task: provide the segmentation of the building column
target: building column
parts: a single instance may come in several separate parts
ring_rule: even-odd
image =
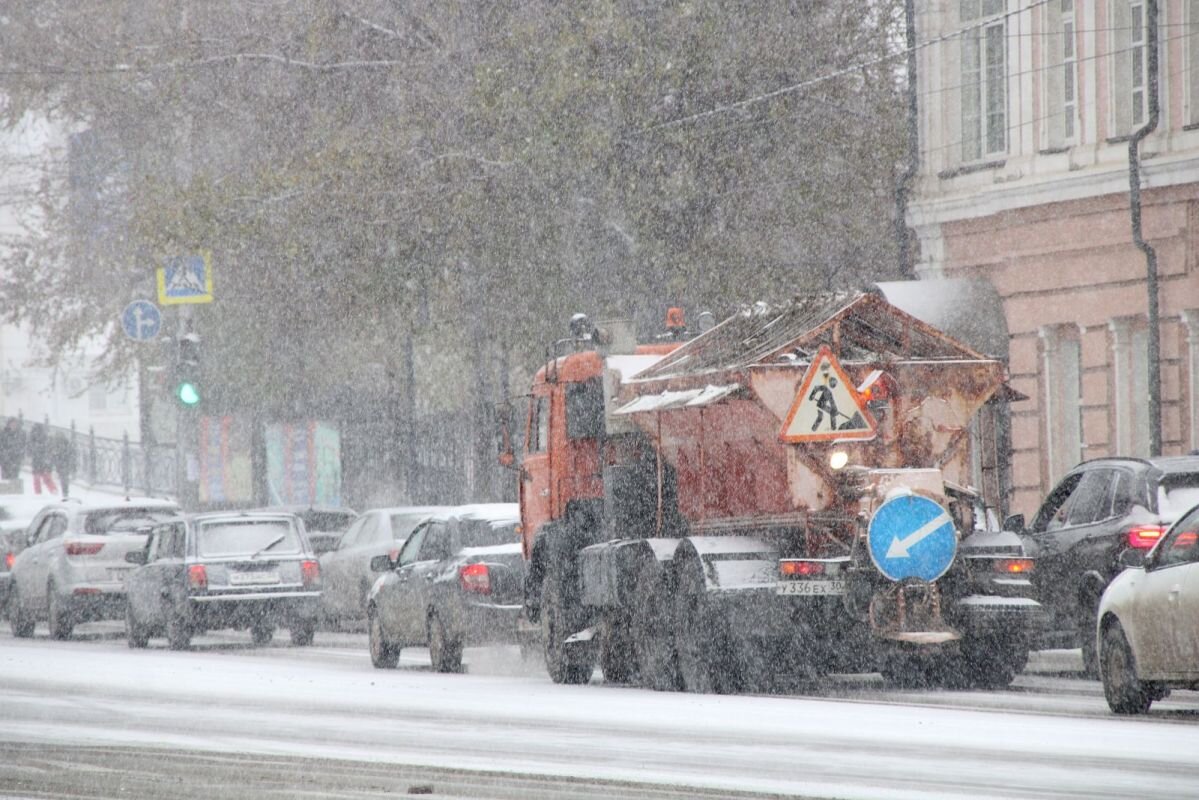
[[[1187,347],[1186,358],[1186,383],[1187,399],[1185,407],[1187,412],[1186,425],[1188,430],[1189,451],[1199,450],[1199,309],[1183,310],[1181,320],[1187,331],[1186,342]]]

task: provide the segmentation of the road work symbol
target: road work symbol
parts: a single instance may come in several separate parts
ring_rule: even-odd
[[[781,438],[784,442],[793,443],[820,441],[869,439],[875,435],[876,424],[829,348],[821,347],[805,375],[783,427]]]
[[[895,581],[911,578],[933,581],[940,577],[951,565],[957,549],[957,536],[952,518],[941,505],[930,499],[917,495],[904,495],[885,501],[874,514],[868,527],[868,547],[872,560],[883,575]]]
[[[212,274],[210,253],[205,254],[174,257],[167,260],[165,266],[157,271],[158,294],[159,302],[164,305],[202,303],[212,302]]]

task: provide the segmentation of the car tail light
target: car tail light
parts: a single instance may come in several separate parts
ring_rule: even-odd
[[[13,566],[15,559],[15,554],[11,551],[5,554],[5,566],[7,570],[11,570]]]
[[[994,571],[1004,574],[1023,574],[1032,572],[1034,569],[1034,560],[1025,558],[1014,558],[1012,559],[998,559],[994,561],[993,566]]]
[[[459,570],[459,580],[464,591],[482,594],[491,594],[490,578],[488,565],[483,563],[475,563],[463,566]]]
[[[1128,546],[1135,549],[1149,549],[1153,547],[1162,536],[1166,529],[1164,526],[1156,525],[1138,525],[1129,529],[1128,534]]]
[[[104,542],[85,542],[73,541],[65,543],[64,547],[67,555],[75,556],[82,555],[95,555],[104,547]]]
[[[189,588],[197,590],[207,590],[207,575],[205,565],[199,564],[195,564],[188,567],[188,582]]]
[[[312,560],[306,560],[301,563],[301,574],[304,587],[310,588],[319,586],[321,577],[320,572],[319,562]]]

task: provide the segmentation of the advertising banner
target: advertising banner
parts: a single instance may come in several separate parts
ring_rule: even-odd
[[[253,501],[252,452],[252,427],[250,421],[231,416],[217,417],[201,417],[199,421],[197,459],[198,498],[200,503],[248,503]]]
[[[331,424],[318,421],[308,421],[299,423],[274,423],[266,426],[264,433],[269,498],[271,504],[341,506],[341,459],[339,430]]]

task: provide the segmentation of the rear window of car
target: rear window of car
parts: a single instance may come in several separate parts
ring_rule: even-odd
[[[197,551],[200,556],[247,556],[260,552],[264,555],[287,555],[301,552],[301,543],[295,527],[287,520],[223,520],[199,523],[197,535]]]
[[[337,533],[345,531],[358,515],[351,513],[325,512],[308,511],[300,515],[308,532]]]
[[[1158,487],[1158,511],[1163,520],[1170,521],[1178,518],[1191,508],[1199,504],[1199,473],[1190,473],[1164,476]]]
[[[418,525],[431,516],[427,513],[397,513],[390,516],[391,529],[393,538],[397,540],[402,540],[407,538]]]
[[[176,515],[175,510],[163,508],[121,508],[89,512],[85,518],[84,530],[87,534],[98,535],[133,532],[142,528],[151,527]]]
[[[464,547],[487,547],[512,543],[520,541],[516,524],[499,524],[480,521],[463,521],[462,528],[462,539]]]

